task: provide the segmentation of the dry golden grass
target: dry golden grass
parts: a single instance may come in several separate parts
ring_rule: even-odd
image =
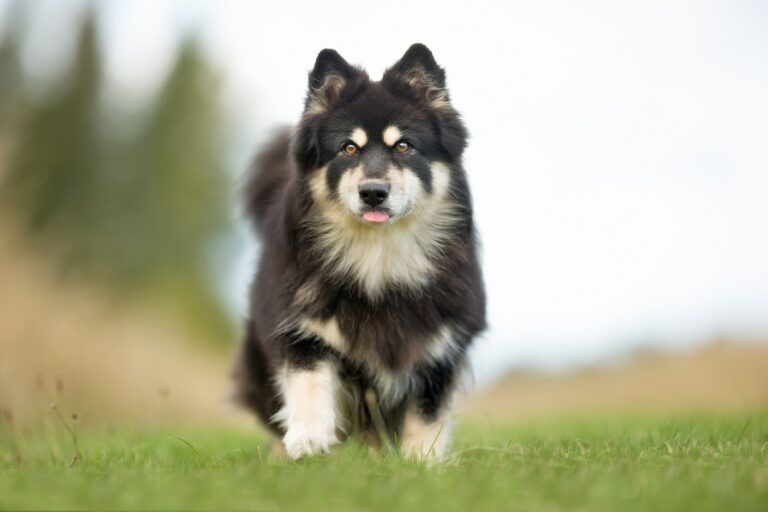
[[[466,415],[508,420],[564,414],[617,413],[638,412],[665,413],[705,411],[720,412],[766,408],[768,404],[768,343],[754,342],[748,343],[723,342],[705,346],[691,352],[642,355],[612,365],[557,374],[526,373],[522,372],[512,373],[490,388],[475,394],[468,398],[462,408]]]
[[[159,317],[149,306],[143,310],[119,304],[100,291],[83,285],[63,284],[45,262],[20,249],[10,229],[4,224],[0,229],[0,266],[2,273],[0,284],[0,407],[12,412],[19,422],[33,422],[49,414],[50,403],[57,402],[85,420],[125,422],[202,421],[207,422],[239,417],[227,400],[229,355],[204,349],[203,344],[190,342],[191,335],[165,317]]]

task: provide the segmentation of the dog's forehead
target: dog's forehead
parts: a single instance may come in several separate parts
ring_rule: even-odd
[[[394,146],[403,136],[406,131],[402,122],[392,120],[388,122],[374,124],[352,123],[347,127],[346,139],[351,140],[359,147],[363,148],[371,142],[378,143],[382,143],[387,146]]]
[[[394,95],[380,87],[375,86],[366,90],[338,112],[334,129],[346,132],[349,139],[362,146],[361,141],[368,143],[372,141],[385,143],[391,145],[396,131],[402,131],[406,126],[423,122],[424,115],[419,111],[418,107],[407,100]]]

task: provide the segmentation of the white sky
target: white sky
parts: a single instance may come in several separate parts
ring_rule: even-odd
[[[178,34],[199,28],[212,58],[226,76],[227,102],[238,123],[234,167],[244,168],[253,148],[265,140],[274,125],[294,123],[300,113],[308,71],[318,50],[329,46],[376,77],[416,40],[427,44],[447,71],[452,97],[473,135],[465,161],[474,191],[478,223],[483,242],[491,328],[474,352],[478,381],[486,380],[509,366],[531,364],[554,367],[612,356],[644,342],[678,347],[723,334],[768,333],[768,4],[760,1],[658,1],[628,2],[518,1],[260,2],[225,0],[101,0],[110,81],[115,97],[142,98],[152,91],[169,62]],[[42,74],[61,61],[62,44],[61,12],[80,0],[42,0],[36,32],[59,35],[39,38],[26,52]],[[253,243],[232,276],[231,298],[242,313],[254,248]]]

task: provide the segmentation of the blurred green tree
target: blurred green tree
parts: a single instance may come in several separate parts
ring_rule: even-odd
[[[144,283],[165,295],[174,297],[185,316],[202,320],[222,335],[231,331],[230,321],[216,296],[214,285],[216,280],[214,254],[215,245],[234,231],[229,214],[229,182],[224,163],[223,121],[219,102],[218,77],[204,58],[200,48],[194,38],[188,37],[181,44],[171,71],[156,99],[146,123],[135,140],[129,147],[125,159],[132,168],[131,178],[124,182],[119,193],[124,201],[125,231],[131,235],[123,238],[122,250],[132,254],[130,260]]]
[[[215,250],[234,235],[228,207],[230,183],[224,164],[224,121],[219,103],[218,78],[193,37],[186,37],[180,45],[172,69],[135,131],[129,137],[115,128],[124,126],[125,109],[110,111],[101,103],[102,79],[98,34],[95,15],[91,9],[83,15],[71,64],[49,95],[30,105],[23,117],[0,189],[0,198],[20,222],[23,233],[57,261],[64,273],[93,279],[109,287],[113,296],[137,299],[174,310],[207,338],[225,340],[233,338],[232,322],[217,290],[217,269],[226,264]],[[9,42],[0,66],[14,67],[15,46]]]
[[[98,213],[95,209],[99,190],[97,185],[99,166],[98,94],[101,79],[100,64],[94,15],[90,10],[84,17],[78,38],[74,63],[47,99],[29,107],[12,150],[3,189],[5,198],[14,205],[25,231],[36,237],[50,235],[56,238],[56,253],[68,269],[75,261],[81,266],[91,259],[95,235],[92,221]]]
[[[4,17],[3,25],[0,29],[0,137],[4,136],[18,121],[18,116],[22,110],[24,83],[19,51],[20,44],[26,20],[26,11],[24,5],[20,2],[15,2],[8,7]]]

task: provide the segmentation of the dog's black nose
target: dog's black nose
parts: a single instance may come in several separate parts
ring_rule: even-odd
[[[389,192],[389,185],[378,182],[370,182],[360,185],[359,190],[359,196],[363,202],[372,207],[376,207],[382,203],[387,199]]]

